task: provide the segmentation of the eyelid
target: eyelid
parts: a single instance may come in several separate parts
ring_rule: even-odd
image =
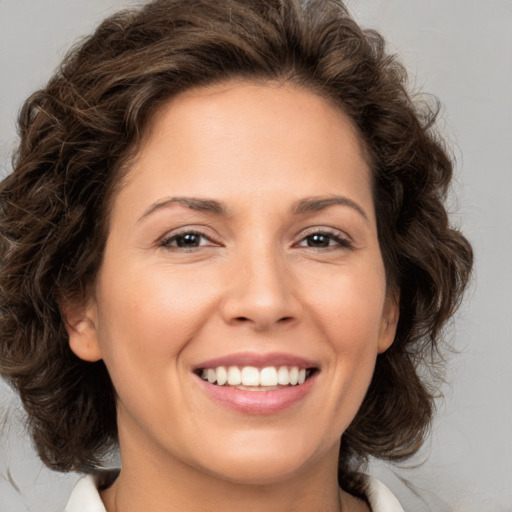
[[[301,239],[314,234],[323,234],[335,236],[345,239],[350,242],[352,242],[352,238],[346,231],[336,228],[325,226],[320,225],[318,226],[314,226],[306,228],[299,233],[297,237]]]
[[[218,238],[206,233],[205,234],[206,227],[202,226],[201,227],[193,226],[184,226],[179,228],[168,231],[162,236],[157,240],[157,246],[166,248],[173,247],[182,250],[186,250],[186,248],[182,248],[175,246],[171,246],[169,242],[181,236],[188,234],[192,234],[197,235],[211,242],[212,246],[222,245]],[[200,247],[209,247],[211,245],[204,245],[194,248],[189,249],[196,249]]]
[[[298,237],[298,241],[293,244],[297,246],[307,238],[316,234],[326,235],[331,237],[338,243],[338,247],[345,249],[349,249],[354,248],[354,242],[351,236],[344,231],[339,229],[326,226],[312,226],[314,227],[307,228],[299,233]],[[337,248],[334,244],[323,248],[324,250]],[[313,248],[317,250],[322,248]]]
[[[211,243],[211,245],[207,244],[198,246],[190,249],[197,249],[200,247],[219,246],[223,245],[219,237],[208,233],[212,229],[205,226],[189,225],[169,230],[155,241],[158,247],[175,247],[182,250],[186,249],[170,245],[170,242],[179,237],[188,234],[193,234],[201,237]],[[340,247],[347,248],[353,247],[354,243],[352,237],[344,231],[337,228],[326,226],[311,226],[299,232],[293,245],[297,246],[308,237],[317,234],[329,236],[333,238],[338,243]],[[334,245],[329,248],[335,248]]]

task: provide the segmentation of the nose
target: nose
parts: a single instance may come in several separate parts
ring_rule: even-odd
[[[250,255],[240,256],[238,260],[229,270],[228,280],[221,306],[221,314],[225,322],[232,325],[244,324],[257,331],[265,331],[279,326],[290,325],[297,322],[300,317],[301,306],[295,291],[293,273],[285,257],[277,251],[252,251]]]

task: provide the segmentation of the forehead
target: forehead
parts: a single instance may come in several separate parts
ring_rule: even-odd
[[[321,122],[329,131],[337,125],[343,125],[345,142],[349,142],[355,145],[359,151],[361,157],[365,158],[364,142],[351,118],[343,111],[343,106],[332,98],[306,87],[299,86],[291,82],[280,82],[265,80],[250,80],[234,79],[232,80],[189,89],[171,98],[160,108],[154,114],[144,141],[146,145],[157,137],[163,124],[169,125],[171,117],[185,129],[187,120],[195,121],[199,115],[206,130],[209,122],[226,120],[238,132],[243,128],[263,129],[263,133],[268,132],[271,124],[279,128],[279,117],[285,116],[289,122],[298,121],[295,128],[305,127],[308,121]]]
[[[276,187],[296,195],[329,194],[333,187],[370,190],[370,170],[365,158],[360,138],[350,118],[333,102],[307,89],[287,83],[232,81],[189,90],[169,100],[155,114],[142,145],[127,175],[127,183],[138,181],[139,191],[151,189],[151,195],[167,192],[171,195],[183,194],[210,197],[212,193],[221,196],[233,191],[236,195],[247,193],[253,196],[276,192]]]

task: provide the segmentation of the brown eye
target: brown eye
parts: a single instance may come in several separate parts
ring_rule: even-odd
[[[184,232],[172,236],[162,241],[161,246],[166,247],[175,248],[192,249],[211,244],[209,240],[204,234],[197,232]]]
[[[338,235],[334,233],[324,232],[315,232],[303,238],[298,245],[301,247],[306,247],[322,249],[323,248],[334,248],[338,247],[345,248],[351,248],[351,243],[347,239],[343,238]]]
[[[332,238],[330,235],[320,234],[315,234],[305,238],[308,247],[327,247],[331,244]]]
[[[201,236],[195,233],[189,233],[176,237],[176,245],[179,247],[199,247],[201,240]]]

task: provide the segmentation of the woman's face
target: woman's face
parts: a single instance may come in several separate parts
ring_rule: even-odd
[[[124,466],[149,461],[200,471],[231,481],[261,483],[278,481],[318,464],[336,465],[340,437],[356,414],[369,384],[377,354],[387,349],[393,340],[397,318],[396,300],[387,294],[385,271],[379,248],[369,168],[362,154],[358,138],[348,118],[330,103],[311,92],[289,85],[234,82],[188,91],[169,101],[156,115],[149,134],[113,204],[109,237],[94,293],[84,314],[70,329],[71,348],[84,360],[104,359],[116,389],[120,440]]]

